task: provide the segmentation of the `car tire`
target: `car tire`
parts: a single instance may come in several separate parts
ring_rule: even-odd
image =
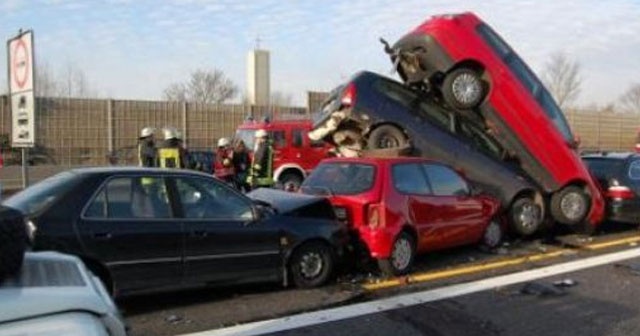
[[[542,214],[542,210],[538,204],[536,204],[535,200],[529,197],[524,197],[516,200],[509,209],[509,221],[511,229],[517,234],[521,236],[528,236],[533,234],[541,228],[543,221]]]
[[[383,125],[374,129],[370,134],[367,141],[369,149],[384,149],[402,147],[406,146],[408,144],[408,140],[403,131],[397,127],[392,125]]]
[[[303,179],[298,173],[285,173],[279,178],[279,182],[282,186],[282,189],[286,191],[291,191],[295,192],[298,191],[302,183]]]
[[[585,219],[590,209],[590,200],[583,188],[576,186],[568,186],[557,192],[551,197],[550,210],[554,219],[561,223],[572,226],[580,223]]]
[[[481,244],[486,247],[491,249],[496,248],[501,244],[504,238],[505,233],[503,227],[499,221],[495,218],[491,220],[483,233]]]
[[[8,213],[8,209],[3,209],[0,213],[0,242],[0,282],[9,277],[18,273],[23,263],[25,251],[28,245],[28,239],[27,228],[22,218],[21,214]]]
[[[442,84],[441,89],[444,100],[447,104],[456,109],[460,109],[464,110],[474,108],[480,104],[485,97],[486,93],[485,84],[478,72],[471,69],[462,67],[452,71],[446,75]]]
[[[308,242],[297,248],[292,255],[289,265],[289,270],[294,284],[299,288],[312,288],[321,286],[328,282],[333,275],[335,264],[334,256],[331,249],[327,244],[319,242]]]
[[[411,270],[416,252],[416,245],[415,240],[411,235],[406,232],[401,232],[395,240],[392,247],[390,257],[388,258],[378,260],[378,264],[379,268],[384,275],[391,276],[399,276],[407,274]]]

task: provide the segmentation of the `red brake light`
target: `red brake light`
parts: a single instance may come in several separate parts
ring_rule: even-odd
[[[355,86],[352,82],[351,84],[349,84],[345,90],[341,99],[341,105],[344,107],[350,107],[354,104],[356,97],[356,90]]]
[[[370,229],[376,229],[382,226],[381,209],[381,208],[380,204],[371,204],[366,207],[367,211],[366,215],[367,223]]]
[[[614,185],[609,187],[606,193],[606,197],[611,199],[618,200],[630,199],[634,198],[634,194],[632,190],[629,188],[625,186]]]

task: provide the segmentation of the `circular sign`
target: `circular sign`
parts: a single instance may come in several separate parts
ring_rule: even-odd
[[[24,88],[25,84],[27,83],[29,71],[30,64],[29,60],[29,56],[26,44],[22,38],[21,38],[16,41],[15,46],[13,50],[12,57],[12,65],[15,83],[20,89]]]

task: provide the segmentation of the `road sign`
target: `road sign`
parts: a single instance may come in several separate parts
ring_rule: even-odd
[[[33,31],[27,31],[7,41],[8,64],[12,112],[12,147],[33,147],[35,144],[35,121],[34,64]]]

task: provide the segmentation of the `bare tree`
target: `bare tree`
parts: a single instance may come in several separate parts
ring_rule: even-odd
[[[227,78],[222,71],[215,69],[211,71],[199,69],[191,73],[190,79],[184,83],[174,83],[168,86],[163,92],[165,99],[172,101],[183,101],[204,103],[211,104],[219,104],[235,97],[238,92],[238,88],[231,80]]]
[[[91,88],[89,82],[83,70],[78,68],[70,63],[65,68],[60,74],[56,74],[47,63],[41,63],[39,62],[36,67],[36,95],[44,97],[70,97],[85,98],[98,96]]]
[[[280,91],[276,91],[272,93],[271,92],[270,101],[270,105],[274,106],[285,107],[289,107],[293,105],[293,97],[292,95],[288,93],[284,93]]]
[[[621,96],[620,101],[623,108],[626,112],[640,113],[640,83],[635,83]]]
[[[552,55],[550,59],[545,65],[542,77],[544,84],[551,93],[558,104],[560,108],[564,109],[570,104],[574,102],[578,96],[581,90],[582,79],[580,73],[580,65],[576,61],[569,59],[566,54],[560,52]]]

